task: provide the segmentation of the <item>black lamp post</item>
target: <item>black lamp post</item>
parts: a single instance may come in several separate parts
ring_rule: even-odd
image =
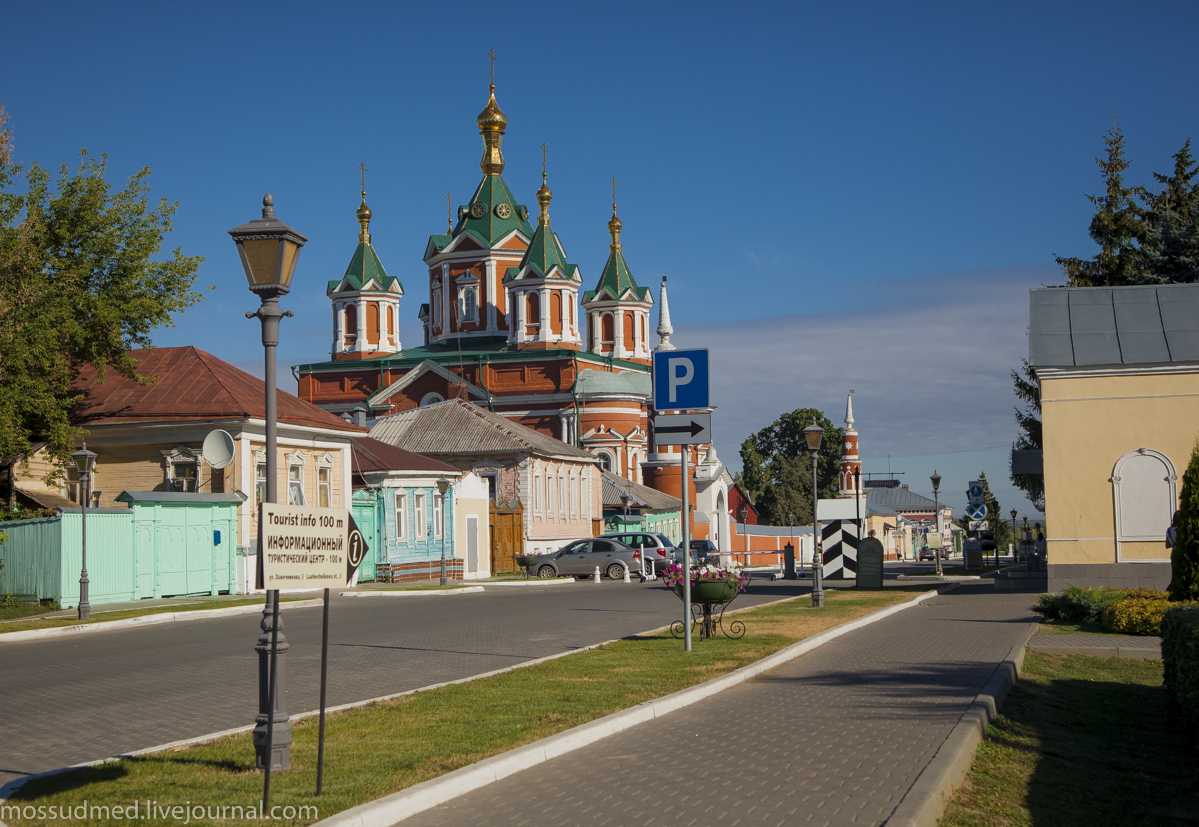
[[[97,454],[87,449],[86,442],[83,442],[81,448],[70,455],[79,473],[79,498],[81,506],[81,569],[79,583],[78,619],[85,620],[90,617],[89,585],[90,581],[87,568],[87,543],[86,520],[90,496],[90,482]]]
[[[819,526],[817,518],[818,500],[818,460],[824,432],[822,427],[814,423],[803,430],[806,446],[812,457],[813,544],[813,576],[812,607],[819,608],[824,607],[823,574],[823,556],[819,546]]]
[[[939,506],[939,488],[942,478],[935,469],[930,477],[930,481],[934,495],[935,511],[935,526],[938,533],[938,542],[935,551],[935,570],[938,577],[943,576],[943,570],[941,558],[941,545],[943,541],[943,537],[940,532],[940,520],[941,518]]]
[[[1015,563],[1018,555],[1017,550],[1016,530],[1017,510],[1015,509],[1011,509],[1010,514],[1012,525],[1012,542],[1011,542],[1013,554],[1013,564]]]
[[[443,587],[447,585],[446,554],[446,532],[445,528],[446,516],[446,494],[450,487],[450,480],[443,478],[437,480],[436,486],[441,498],[441,524],[440,528],[441,538],[441,551],[440,584]]]
[[[279,319],[294,315],[279,308],[278,299],[289,291],[300,250],[308,239],[275,217],[272,195],[263,196],[261,217],[229,230],[238,251],[250,290],[259,296],[261,304],[258,310],[246,314],[246,318],[258,318],[261,323],[261,338],[265,355],[265,389],[266,503],[277,503],[277,425],[276,350],[279,340]],[[292,735],[289,718],[282,700],[285,696],[285,664],[278,658],[289,650],[278,611],[278,589],[267,593],[257,644],[259,687],[259,709],[253,733],[257,767],[275,770],[289,770]]]

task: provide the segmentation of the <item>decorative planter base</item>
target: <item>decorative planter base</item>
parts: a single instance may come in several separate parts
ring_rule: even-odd
[[[739,592],[735,585],[725,582],[699,581],[692,583],[691,594],[692,627],[698,627],[701,639],[708,639],[718,632],[731,639],[739,639],[745,636],[747,629],[741,620],[733,620],[726,626],[723,622],[723,615],[728,605],[735,600]],[[672,636],[679,639],[685,635],[684,621],[675,621],[670,628]],[[673,591],[681,601],[683,597],[683,588],[681,584],[674,587]]]

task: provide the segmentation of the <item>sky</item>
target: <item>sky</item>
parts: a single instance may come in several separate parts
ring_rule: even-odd
[[[616,176],[627,260],[642,285],[669,273],[676,343],[712,349],[718,453],[735,470],[740,440],[788,409],[817,406],[838,423],[852,387],[865,472],[888,471],[927,495],[931,470],[941,471],[943,500],[961,509],[967,481],[985,470],[1005,511],[1035,512],[1007,481],[1007,452],[1015,434],[1009,373],[1026,352],[1028,288],[1062,282],[1054,255],[1090,255],[1088,194],[1100,188],[1094,159],[1113,124],[1126,132],[1133,182],[1145,182],[1199,126],[1194,87],[1199,8],[1193,3],[900,4],[724,3],[486,4],[95,4],[7,2],[0,44],[0,104],[8,110],[18,162],[56,167],[86,150],[108,154],[110,179],[118,185],[144,164],[151,167],[153,194],[179,203],[168,245],[205,258],[197,282],[205,299],[154,336],[158,345],[193,344],[261,375],[258,326],[241,315],[255,306],[226,230],[257,215],[263,192],[272,192],[279,216],[308,236],[287,306],[280,357],[284,366],[328,358],[332,321],[323,285],[343,272],[355,245],[360,162],[365,162],[375,248],[406,289],[399,332],[408,346],[422,343],[416,314],[428,291],[421,257],[427,236],[445,227],[446,193],[463,205],[478,182],[481,144],[473,119],[486,101],[488,48],[496,49],[497,97],[508,118],[505,180],[534,212],[542,143],[549,144],[554,227],[588,283],[597,279],[607,253],[610,179]]]

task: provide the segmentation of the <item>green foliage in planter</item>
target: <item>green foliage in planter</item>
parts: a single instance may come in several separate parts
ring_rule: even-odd
[[[1180,512],[1174,546],[1171,550],[1171,581],[1169,587],[1170,599],[1175,601],[1190,600],[1199,600],[1199,446],[1196,446],[1184,476],[1180,501]]]
[[[1199,735],[1199,606],[1172,607],[1165,613],[1162,625],[1162,648],[1164,683],[1179,714],[1193,735]]]

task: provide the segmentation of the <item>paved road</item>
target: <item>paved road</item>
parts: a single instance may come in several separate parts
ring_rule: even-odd
[[[1002,658],[1030,630],[1032,596],[993,593],[986,584],[967,586],[838,639],[793,662],[710,700],[520,773],[406,821],[414,827],[443,827],[478,824],[482,812],[488,825],[639,825],[649,827],[701,824],[740,825],[878,825],[888,817]]]
[[[20,774],[46,770],[252,723],[256,710],[256,643],[259,614],[246,615],[30,642],[0,644],[0,785]],[[666,624],[681,610],[677,599],[653,585],[585,582],[537,588],[511,587],[473,594],[443,597],[335,598],[331,614],[329,703],[340,704],[468,676]],[[320,607],[283,610],[284,628],[293,648],[287,657],[289,710],[298,713],[318,706]],[[756,581],[744,605],[808,591],[803,585]]]

